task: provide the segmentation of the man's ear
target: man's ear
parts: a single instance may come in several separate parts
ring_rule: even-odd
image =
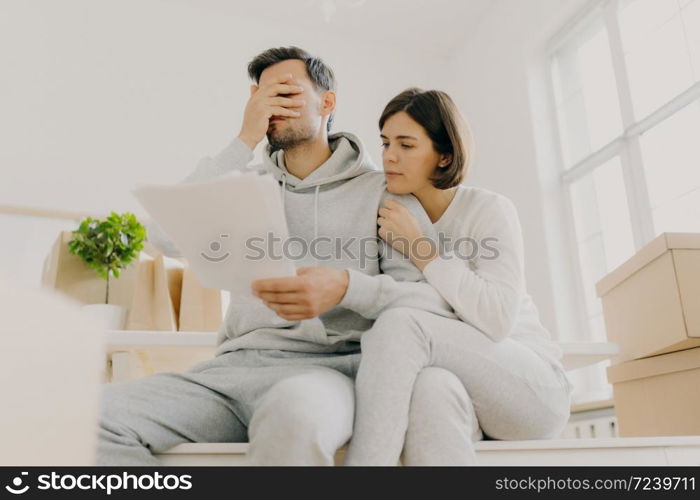
[[[250,93],[251,97],[259,88],[258,85],[251,85],[250,88]]]
[[[335,110],[336,104],[336,93],[332,90],[326,90],[322,95],[321,106],[320,111],[323,116],[329,115]]]
[[[450,165],[452,161],[452,155],[450,154],[441,154],[440,157],[438,164],[438,167],[444,168]]]

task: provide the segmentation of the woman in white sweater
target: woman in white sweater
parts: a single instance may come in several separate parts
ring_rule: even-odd
[[[460,321],[412,308],[395,308],[384,311],[362,338],[362,358],[356,380],[356,406],[354,430],[346,458],[346,465],[396,465],[401,453],[412,454],[413,434],[406,434],[411,399],[418,373],[427,368],[450,383],[452,376],[455,404],[461,407],[462,412],[444,412],[468,418],[444,424],[454,428],[454,441],[442,429],[434,435],[443,441],[444,454],[433,458],[432,464],[466,465],[477,463],[471,442],[484,438],[514,440],[555,438],[562,431],[569,417],[572,385],[561,365],[561,351],[540,322],[538,312],[525,287],[522,234],[517,212],[511,200],[495,192],[462,184],[473,154],[470,131],[450,97],[443,92],[409,89],[396,96],[386,107],[379,121],[383,148],[383,162],[388,191],[395,194],[412,193],[421,203],[436,229],[438,241],[424,236],[414,217],[397,201],[388,199],[378,213],[379,235],[420,269],[427,280],[453,308]],[[430,433],[430,419],[423,415],[426,425],[419,432]]]

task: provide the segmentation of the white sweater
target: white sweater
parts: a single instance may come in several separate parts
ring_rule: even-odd
[[[524,270],[524,254],[521,228],[517,211],[513,203],[506,196],[481,188],[459,185],[453,200],[439,220],[433,224],[438,234],[450,239],[444,242],[440,256],[427,265],[423,272],[428,281],[452,307],[461,320],[475,327],[494,340],[499,341],[508,337],[527,345],[539,354],[554,363],[560,363],[562,355],[561,349],[541,323],[537,309],[526,289]]]

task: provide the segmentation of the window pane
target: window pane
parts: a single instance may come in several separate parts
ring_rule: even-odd
[[[584,241],[579,243],[580,269],[583,283],[586,311],[589,316],[598,314],[602,308],[600,301],[596,296],[595,287],[595,283],[605,275],[607,267],[605,256],[605,249],[602,234],[599,233]]]
[[[653,214],[655,233],[659,234],[663,232],[700,232],[700,189],[696,189],[666,205],[659,207]]]
[[[562,48],[555,54],[552,67],[556,101],[566,166],[570,167],[585,156],[605,145],[621,133],[622,125],[607,31],[600,22],[592,26]]]
[[[570,190],[579,257],[581,278],[583,283],[586,309],[593,335],[601,336],[601,321],[596,317],[602,313],[601,304],[595,292],[595,283],[611,270],[635,253],[625,187],[619,158],[615,157],[599,167],[591,173],[571,183]]]
[[[571,190],[577,240],[580,243],[601,232],[607,265],[603,272],[611,270],[628,258],[634,253],[634,247],[626,191],[620,162],[618,157],[614,157],[591,173],[572,183]]]
[[[641,119],[689,87],[695,81],[688,44],[679,5],[677,0],[627,0],[622,3],[619,17],[621,33],[629,77],[633,105],[637,119]],[[690,4],[685,9],[691,9]]]
[[[700,81],[700,0],[693,0],[685,4],[681,3],[683,7],[681,13],[686,37],[691,57],[691,62],[693,69],[694,81]]]
[[[604,321],[604,317],[602,311],[590,317],[589,318],[589,322],[591,334],[591,340],[594,341],[605,342],[608,340],[606,335],[606,331]]]
[[[656,233],[667,231],[700,231],[700,203],[698,199],[700,184],[700,102],[696,101],[676,113],[642,135],[640,139],[645,173]]]

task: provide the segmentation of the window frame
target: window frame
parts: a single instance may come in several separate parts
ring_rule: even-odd
[[[596,22],[603,24],[607,32],[622,121],[622,132],[607,143],[567,168],[565,160],[561,115],[555,110],[554,140],[556,149],[556,160],[559,166],[559,181],[565,206],[565,215],[568,227],[566,238],[568,249],[578,267],[575,273],[577,317],[584,323],[583,332],[589,341],[593,338],[585,297],[584,278],[581,272],[581,260],[575,228],[574,210],[570,192],[571,185],[577,180],[593,172],[615,156],[619,157],[625,186],[635,253],[655,237],[653,214],[645,176],[640,138],[643,134],[674,114],[694,102],[700,100],[700,82],[697,82],[640,119],[635,117],[620,28],[618,13],[621,0],[592,0],[546,44],[547,89],[553,109],[557,110],[553,65],[558,52],[566,45]]]

